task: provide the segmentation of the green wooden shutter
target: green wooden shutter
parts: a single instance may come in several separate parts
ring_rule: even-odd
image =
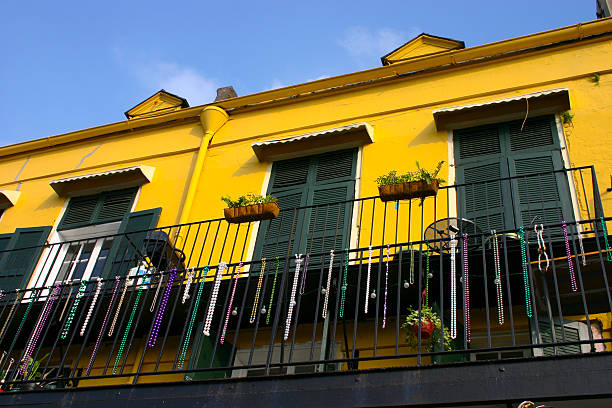
[[[497,180],[508,176],[508,170],[503,156],[502,138],[503,134],[498,127],[489,125],[455,131],[455,159],[457,184],[470,184],[457,189],[459,215],[473,221],[484,231],[501,230],[512,227],[513,222],[509,184]]]
[[[3,234],[0,238],[0,245],[4,250],[9,251],[4,253],[0,261],[0,288],[4,290],[10,290],[18,288],[23,288],[27,283],[43,251],[46,240],[52,228],[51,226],[43,226],[45,227],[17,228],[13,234]]]
[[[538,176],[522,177],[513,180],[513,187],[515,206],[519,210],[515,212],[517,225],[529,226],[537,216],[538,223],[559,224],[562,220],[573,221],[567,177],[565,173],[558,173],[540,174],[564,168],[554,118],[549,116],[528,119],[521,131],[522,120],[508,123],[509,148],[508,161],[511,176],[524,176],[530,174],[538,174]]]
[[[538,324],[538,329],[540,337],[540,341],[536,343],[560,343],[565,342],[580,341],[580,330],[576,327],[571,327],[583,323],[568,321],[555,321],[554,328],[554,336],[551,322],[548,319],[540,318]],[[552,347],[544,347],[540,349],[543,356],[554,356],[556,351],[556,355],[578,354],[582,353],[582,349],[580,345],[564,345],[566,346]],[[535,330],[532,330],[532,338],[536,338]]]
[[[529,226],[535,217],[539,216],[538,222],[547,223],[558,223],[562,220],[571,221],[573,216],[566,173],[542,174],[563,168],[560,146],[553,115],[527,119],[524,124],[522,120],[454,131],[457,184],[468,183],[480,183],[458,188],[458,206],[460,215],[474,221],[484,231],[495,229],[514,229],[520,226]],[[507,176],[520,176],[509,181],[492,181]],[[526,177],[531,174],[538,175]]]
[[[132,188],[120,190],[110,191],[88,196],[78,197],[71,198],[69,202],[63,217],[58,227],[58,230],[63,230],[81,227],[96,224],[118,221],[122,220],[125,214],[129,212],[136,194],[138,188]]]
[[[124,218],[119,228],[118,234],[109,253],[102,277],[125,276],[130,268],[137,266],[144,258],[146,254],[145,245],[145,241],[149,233],[148,229],[156,228],[162,208],[156,208],[130,213]]]
[[[273,165],[268,193],[277,197],[282,211],[278,218],[272,221],[261,222],[255,253],[255,259],[263,257],[270,259],[279,256],[296,253],[328,251],[333,248],[341,249],[347,246],[352,204],[348,203],[320,207],[316,209],[301,209],[296,212],[288,210],[297,207],[333,203],[354,199],[355,178],[357,149],[349,149],[312,156],[275,162]]]

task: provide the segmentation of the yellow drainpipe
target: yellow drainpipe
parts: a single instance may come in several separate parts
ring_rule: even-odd
[[[191,210],[205,160],[209,144],[217,131],[225,124],[229,117],[225,110],[216,106],[206,106],[202,111],[200,115],[200,121],[204,130],[204,134],[198,152],[194,170],[191,176],[185,201],[179,221],[180,225],[186,223],[188,219]]]

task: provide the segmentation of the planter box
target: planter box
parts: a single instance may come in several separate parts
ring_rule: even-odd
[[[380,186],[378,187],[381,200],[384,202],[416,198],[424,198],[430,196],[434,196],[438,193],[439,185],[438,180],[434,180],[430,185],[424,181],[415,181],[392,185]]]
[[[277,203],[273,202],[274,203],[256,204],[233,208],[224,208],[224,218],[230,223],[238,223],[258,221],[273,219],[278,216],[280,209]]]

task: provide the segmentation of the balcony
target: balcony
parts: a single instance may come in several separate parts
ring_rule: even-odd
[[[397,393],[375,403],[415,405],[394,385],[399,375],[408,384],[419,384],[419,378],[455,389],[451,382],[474,374],[471,402],[479,401],[478,379],[492,366],[498,375],[508,369],[507,384],[514,382],[514,392],[499,390],[486,398],[509,402],[541,391],[524,371],[550,373],[563,369],[582,373],[592,389],[560,379],[546,397],[576,398],[596,395],[603,372],[610,372],[610,339],[603,339],[602,330],[612,310],[608,265],[611,255],[594,168],[585,167],[442,187],[436,198],[382,203],[377,196],[296,208],[283,208],[277,220],[233,225],[219,219],[23,248],[0,253],[3,282],[25,270],[18,260],[37,258],[27,286],[2,292],[0,301],[3,390],[13,392],[13,401],[51,401],[50,393],[24,393],[29,390],[61,389],[65,392],[98,395],[93,387],[147,391],[161,398],[188,385],[204,393],[226,393],[219,383],[246,390],[255,376],[262,385],[282,388],[285,381],[314,390],[329,385],[338,388],[333,400],[344,395],[338,390],[362,381],[368,396],[382,381]],[[432,392],[430,399],[419,403],[460,403],[457,398]],[[430,335],[429,312],[439,316],[439,324]],[[553,178],[559,187],[555,192],[542,188]],[[408,326],[409,308],[416,325]],[[366,401],[347,396],[353,405]]]

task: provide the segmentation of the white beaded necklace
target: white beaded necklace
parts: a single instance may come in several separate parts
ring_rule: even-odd
[[[294,276],[289,305],[287,317],[285,326],[284,335],[284,340],[287,340],[289,336],[290,328],[294,307],[296,304],[295,300],[300,273],[300,269],[302,261],[302,254],[296,254],[296,263]]]
[[[414,283],[414,272],[415,268],[414,253],[414,248],[412,244],[412,241],[410,241],[410,268],[409,281],[409,285],[413,285]]]
[[[98,298],[101,290],[102,286],[103,283],[101,278],[98,278],[96,287],[94,295],[86,316],[80,332],[80,336],[84,336],[86,329],[87,326],[91,317]]]
[[[152,302],[151,301],[150,312],[152,313],[154,312],[157,299],[158,299],[163,280],[164,276],[160,272],[158,283]]]
[[[328,307],[330,290],[331,288],[331,281],[333,268],[334,256],[334,249],[330,250],[330,262],[328,271],[327,284],[324,295],[324,302],[322,314],[322,318],[325,319],[327,318]]]
[[[228,265],[224,262],[219,262],[218,266],[210,301],[203,332],[204,336],[210,336],[210,331],[215,307],[221,282],[221,278]]]
[[[451,268],[451,304],[450,311],[451,315],[450,330],[450,335],[452,339],[456,339],[457,335],[457,301],[456,292],[457,288],[456,279],[456,249],[458,242],[455,238],[455,234],[450,234]]]
[[[123,289],[119,300],[115,314],[111,323],[110,330],[109,328],[108,336],[110,337],[113,335],[116,323],[118,319],[122,305],[122,304],[124,300],[127,289],[129,285],[129,281],[126,276],[124,283]]]
[[[364,309],[364,313],[368,313],[369,302],[370,296],[370,290],[371,268],[371,262],[373,250],[372,251],[372,247],[370,244],[368,251],[368,259],[367,272],[366,287],[365,300]]]
[[[543,224],[537,224],[533,227],[536,234],[538,245],[538,268],[541,272],[547,272],[550,265],[550,261],[548,255],[546,251],[546,245],[543,236],[543,231],[544,229]],[[543,254],[546,261],[546,265],[544,271],[542,269],[541,264],[541,260]]]
[[[190,287],[192,283],[194,275],[194,270],[193,268],[189,268],[187,274],[187,280],[184,288],[184,292],[182,298],[182,304],[185,304],[186,300],[190,299],[189,290],[190,292]]]
[[[504,323],[503,293],[502,287],[501,276],[501,270],[499,250],[499,244],[497,235],[496,230],[492,230],[491,232],[493,236],[493,250],[495,269],[495,278],[494,282],[496,287],[497,300],[498,318],[498,322],[501,327]]]

